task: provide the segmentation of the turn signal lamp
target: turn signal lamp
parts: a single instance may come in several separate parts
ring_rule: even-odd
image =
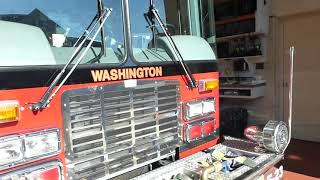
[[[198,84],[199,84],[198,89],[199,87],[199,92],[205,92],[214,90],[218,88],[219,86],[219,80],[215,79],[208,79],[206,80],[200,80]]]
[[[209,135],[214,132],[215,128],[215,123],[214,121],[210,121],[208,122],[204,122],[202,127],[202,131],[204,135]]]
[[[188,124],[185,129],[185,138],[184,140],[188,142],[193,142],[191,141],[197,140],[201,138],[206,137],[214,133],[215,131],[215,121],[216,120],[212,119],[208,121],[199,122],[191,124]]]
[[[0,124],[9,122],[18,121],[20,117],[19,116],[19,103],[17,101],[11,100],[7,100],[9,101],[0,101]]]
[[[187,142],[190,142],[194,140],[198,139],[202,137],[202,127],[201,125],[197,125],[193,126],[192,125],[188,125],[188,127],[186,129],[186,138]]]

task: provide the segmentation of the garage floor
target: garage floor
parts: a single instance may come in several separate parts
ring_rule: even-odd
[[[316,154],[320,153],[320,143],[317,143],[293,139],[290,144],[286,153],[284,167],[286,171],[284,177],[284,179],[295,179],[293,180],[300,179],[306,180],[320,179],[320,156]]]

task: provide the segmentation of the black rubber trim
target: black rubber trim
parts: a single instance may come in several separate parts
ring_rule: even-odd
[[[209,142],[210,141],[217,139],[219,137],[220,129],[216,129],[216,131],[211,135],[200,140],[197,140],[191,143],[184,142],[180,147],[179,149],[180,153],[191,149],[201,145]]]
[[[19,89],[28,88],[43,87],[47,87],[55,76],[61,70],[61,66],[37,66],[35,67],[20,67],[0,68],[0,90]],[[91,66],[90,66],[86,66],[84,67],[80,67],[74,71],[74,72],[70,77],[65,84],[68,85],[80,84],[93,83],[92,75],[91,74],[91,70],[108,69],[114,69],[129,68],[124,66],[122,67]],[[190,69],[193,74],[211,72],[216,72],[218,68],[216,61],[190,61],[189,63]],[[166,64],[161,64],[163,71],[163,76],[169,76],[184,75],[184,72],[175,64],[170,63]],[[145,67],[156,66],[156,64],[149,65]],[[137,67],[136,65],[131,67]]]

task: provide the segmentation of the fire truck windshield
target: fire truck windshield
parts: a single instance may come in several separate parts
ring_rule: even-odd
[[[58,65],[66,64],[76,48],[78,40],[86,30],[98,11],[97,6],[97,1],[89,0],[56,0],[52,1],[34,0],[1,0],[0,13],[0,27],[2,30],[0,48],[1,52],[0,59],[0,66],[15,66],[38,65]],[[105,50],[102,47],[102,34],[97,37],[92,44],[90,51],[87,52],[81,64],[92,63],[94,58],[99,57],[98,61],[93,62],[108,63],[120,63],[124,58],[124,37],[123,32],[122,9],[121,1],[107,0],[101,0],[108,8],[112,8],[112,13],[105,24],[103,29],[104,33]],[[99,56],[104,50],[103,56]],[[93,37],[89,37],[88,41]]]
[[[0,35],[1,42],[0,47],[1,52],[0,57],[0,67],[15,66],[54,65],[65,65],[75,50],[79,41],[79,37],[83,35],[98,10],[97,5],[97,1],[89,0],[70,0],[66,1],[62,0],[47,1],[39,0],[1,0],[0,13],[0,27],[3,31]],[[126,32],[131,36],[125,36],[125,25],[123,13],[123,1],[117,0],[101,0],[105,6],[112,9],[112,13],[103,27],[101,35],[97,36],[83,60],[79,64],[91,64],[95,63],[119,65],[125,60],[129,48],[133,53],[133,59],[141,63],[147,63],[151,64],[163,62],[170,62],[175,58],[172,49],[168,44],[168,39],[157,21],[153,25],[149,23],[146,18],[146,14],[149,10],[149,0],[142,1],[132,0],[128,1],[129,5],[130,19],[130,25],[131,32]],[[213,3],[209,0],[197,0],[193,1],[181,0],[154,0],[155,6],[158,11],[160,17],[185,61],[212,60],[216,58],[205,40],[209,41],[215,50],[215,37],[213,7]],[[130,38],[131,44],[125,44],[125,37]],[[124,45],[132,45],[128,48]]]
[[[211,10],[208,6],[209,0],[203,0],[188,1],[184,0],[155,0],[151,1],[156,9],[167,32],[161,27],[161,22],[157,21],[155,17],[151,17],[152,13],[150,9],[150,4],[149,0],[142,1],[134,0],[130,0],[130,13],[131,29],[133,54],[135,59],[140,62],[147,63],[172,61],[173,60],[178,60],[176,56],[166,33],[167,33],[172,37],[173,43],[181,55],[184,61],[215,60],[215,55],[208,51],[201,51],[203,50],[207,50],[207,43],[201,38],[214,39],[215,35],[214,29],[213,3],[211,3]],[[213,28],[205,28],[203,24],[210,24]],[[211,30],[205,33],[205,29]]]

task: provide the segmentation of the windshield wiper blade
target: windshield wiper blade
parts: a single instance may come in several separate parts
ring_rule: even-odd
[[[31,108],[32,111],[38,111],[43,109],[47,107],[52,100],[63,85],[71,75],[80,63],[92,45],[94,41],[103,27],[106,21],[110,15],[112,10],[108,8],[104,10],[102,14],[91,29],[89,33],[87,35],[81,42],[72,55],[68,62],[52,82],[44,94],[41,98],[39,102],[31,104],[30,108]],[[56,89],[54,90],[55,86],[57,85],[61,78],[65,73],[69,65],[73,62],[80,52],[85,45],[87,40],[89,39],[89,37],[93,32],[95,33],[94,34],[89,43],[76,62],[68,73],[60,83]],[[97,30],[94,32],[94,29],[99,25],[97,24],[100,24]]]
[[[148,24],[148,26],[147,27],[151,29],[152,35],[152,47],[156,49],[157,49],[156,44],[156,33],[159,33],[158,29],[156,27],[154,18],[152,18],[153,16],[151,9],[153,7],[151,6],[150,5],[149,10],[148,12],[144,14],[144,17],[146,21]]]
[[[191,88],[196,88],[197,86],[196,80],[195,79],[188,66],[186,65],[184,60],[179,50],[176,45],[171,36],[160,17],[160,16],[157,9],[155,7],[153,0],[150,0],[150,4],[148,16],[151,22],[152,22],[152,19],[155,18],[159,24],[165,35],[172,49],[173,49],[176,60],[179,62],[182,68],[186,75],[188,82],[188,87]],[[153,15],[153,17],[150,16]]]

